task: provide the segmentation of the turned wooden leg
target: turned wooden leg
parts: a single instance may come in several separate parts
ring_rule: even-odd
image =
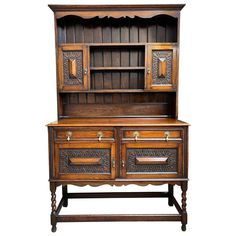
[[[173,206],[173,198],[174,190],[174,186],[170,184],[168,184],[168,204],[169,206]]]
[[[187,186],[187,182],[183,182],[181,185],[182,193],[182,228],[181,226],[182,230],[182,231],[186,231],[187,217],[187,213],[186,209],[187,203],[186,204],[187,196],[186,198]]]
[[[67,185],[63,186],[62,185],[62,189],[63,203],[63,207],[67,207],[68,205],[68,199],[67,192],[68,194],[68,189]]]
[[[52,228],[51,230],[52,232],[56,232],[57,228],[56,227],[57,222],[56,221],[56,184],[54,183],[50,183],[51,199],[51,222]]]

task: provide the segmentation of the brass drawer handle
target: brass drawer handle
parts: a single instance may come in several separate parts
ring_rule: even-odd
[[[97,135],[99,143],[101,140],[102,142],[103,133],[102,132],[98,132]]]
[[[168,142],[170,134],[171,133],[167,131],[163,134],[165,135],[165,140]]]
[[[133,136],[135,141],[137,141],[139,136],[140,136],[140,135],[138,131],[134,131],[136,132],[133,132]]]
[[[67,138],[67,141],[70,141],[72,136],[72,132],[70,131],[69,130],[66,134]]]

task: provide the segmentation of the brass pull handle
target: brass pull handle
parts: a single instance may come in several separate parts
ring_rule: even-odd
[[[84,69],[84,75],[87,75],[88,71],[87,69]]]
[[[115,168],[115,160],[113,160],[112,163],[112,167]]]
[[[165,140],[168,142],[170,134],[167,130],[164,134],[165,136]]]
[[[150,74],[151,72],[150,68],[147,68],[147,74]]]
[[[101,132],[99,132],[97,133],[98,141],[102,141],[103,133]]]
[[[126,167],[125,166],[125,161],[123,159],[121,164],[122,168]]]
[[[66,134],[67,138],[67,141],[70,141],[72,136],[72,132],[70,131],[69,130]]]
[[[139,136],[140,135],[138,131],[134,131],[136,132],[133,132],[133,136],[135,141],[137,141]]]

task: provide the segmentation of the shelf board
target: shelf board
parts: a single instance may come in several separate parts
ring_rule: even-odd
[[[127,71],[132,70],[145,70],[145,67],[141,67],[141,66],[139,67],[90,67],[90,70],[93,71],[99,71],[110,70],[115,71],[113,70],[118,71],[116,70],[122,71],[120,70],[124,71],[123,70]]]
[[[98,90],[90,90],[91,93],[131,93],[144,92],[144,89],[102,89]]]
[[[94,89],[90,90],[80,90],[72,91],[74,90],[68,91],[60,91],[58,92],[62,94],[65,93],[158,93],[166,93],[164,92],[173,93],[177,91],[175,90],[170,90],[166,91],[160,90],[162,91],[147,89],[95,89],[97,90]]]
[[[126,46],[130,48],[131,47],[145,47],[146,45],[161,46],[177,46],[178,44],[178,42],[151,42],[139,43],[135,43],[129,42],[131,43],[60,43],[59,46],[88,46],[92,48],[93,47],[126,47]]]
[[[85,91],[87,90],[75,91],[59,91],[59,93],[136,93],[145,92],[145,90],[143,89],[95,89],[97,90],[90,89],[92,90],[89,90]]]
[[[91,47],[103,46],[101,47],[105,46],[105,47],[109,46],[107,47],[112,46],[122,46],[120,47],[124,46],[128,46],[130,47],[134,46],[135,47],[140,46],[144,46],[147,44],[143,43],[89,43],[87,44]]]

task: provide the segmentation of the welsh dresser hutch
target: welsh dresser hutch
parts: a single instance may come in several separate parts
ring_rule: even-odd
[[[186,230],[187,219],[186,204],[186,195],[188,179],[188,124],[178,120],[178,71],[180,12],[184,5],[48,5],[54,11],[57,70],[57,87],[58,121],[48,124],[49,140],[49,157],[51,204],[51,219],[52,231],[55,232],[57,222],[110,221],[180,221],[182,225],[182,231]],[[69,198],[110,198],[151,197],[167,197],[169,206],[176,206],[177,214],[105,214],[61,215],[60,211],[62,207],[67,207]],[[168,192],[118,192],[72,193],[68,192],[68,185],[86,186],[99,186],[105,184],[120,186],[132,184],[145,186],[149,184],[154,185],[168,184]],[[182,200],[180,205],[174,196],[174,185],[180,186],[182,190]],[[59,203],[56,202],[56,188],[62,185],[62,197]]]

